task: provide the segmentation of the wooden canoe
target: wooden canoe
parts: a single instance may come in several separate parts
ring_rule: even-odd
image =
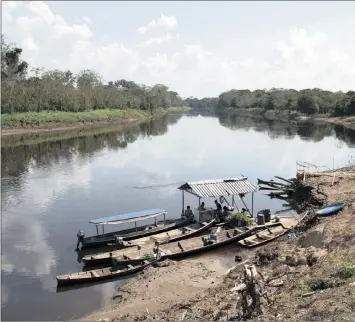
[[[179,259],[217,249],[237,242],[250,236],[255,232],[264,230],[271,227],[282,226],[281,222],[276,223],[269,223],[265,225],[258,225],[251,227],[240,227],[228,230],[223,230],[217,233],[217,241],[212,244],[206,245],[205,246],[201,237],[197,237],[182,241],[169,244],[159,245],[160,260],[171,259]],[[148,254],[154,261],[155,255],[152,248],[148,253],[146,248],[143,252],[132,254],[125,254],[121,256],[112,256],[112,265],[117,266],[135,263],[138,263],[144,259]]]
[[[87,283],[97,281],[105,280],[119,277],[131,274],[138,272],[142,270],[148,266],[154,263],[154,261],[148,262],[150,261],[145,261],[136,265],[129,264],[125,267],[121,268],[113,267],[109,267],[88,271],[83,272],[79,272],[71,274],[60,275],[56,277],[58,286],[65,286],[77,284]]]
[[[129,241],[138,238],[145,237],[164,232],[189,225],[194,221],[190,219],[180,219],[168,225],[152,226],[148,226],[138,227],[138,231],[131,229],[123,230],[84,238],[82,249],[96,247],[101,247],[116,242],[116,237],[122,237],[124,241]]]
[[[293,218],[284,217],[279,226],[269,227],[261,231],[254,231],[252,235],[245,238],[237,242],[239,245],[245,247],[249,248],[254,247],[261,246],[274,240],[284,235],[292,229],[299,221]]]
[[[94,255],[89,255],[82,257],[81,261],[87,266],[108,265],[112,265],[112,257],[121,256],[125,254],[128,256],[135,253],[139,250],[142,252],[150,252],[152,248],[151,244],[165,244],[179,241],[197,236],[208,230],[215,224],[215,219],[207,223],[203,223],[199,229],[192,229],[188,227],[183,227],[175,231],[175,232],[179,231],[179,234],[171,234],[172,231],[151,236],[149,239],[145,237],[138,239],[132,241],[124,242],[124,249],[119,249],[114,251],[101,253]],[[131,248],[135,246],[134,250]]]

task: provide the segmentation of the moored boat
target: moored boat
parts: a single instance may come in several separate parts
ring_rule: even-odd
[[[139,272],[154,262],[144,261],[135,265],[129,264],[122,268],[112,267],[108,267],[89,271],[73,273],[74,274],[68,274],[60,275],[56,277],[58,286],[65,286],[104,280],[115,278]]]
[[[189,226],[180,228],[176,230],[151,236],[149,239],[145,237],[130,241],[124,243],[125,249],[119,249],[114,251],[101,253],[93,255],[89,255],[85,256],[81,259],[85,266],[106,265],[111,265],[112,261],[112,257],[117,256],[124,254],[128,254],[136,252],[136,248],[142,251],[150,251],[153,246],[148,244],[166,244],[176,242],[181,240],[188,239],[203,233],[210,229],[214,225],[216,221],[212,219],[212,221],[200,224],[194,224],[197,225],[203,225],[197,229],[193,229]],[[179,234],[175,233],[180,230]],[[132,249],[135,245],[137,247]],[[195,225],[191,225],[192,227]]]
[[[145,237],[164,232],[189,225],[195,220],[191,219],[178,219],[169,224],[165,225],[165,217],[168,211],[160,209],[150,209],[152,210],[147,210],[136,212],[91,220],[88,222],[95,225],[97,230],[97,235],[83,238],[82,245],[82,249],[94,247],[100,247],[105,246],[111,243],[115,243],[117,237],[121,237],[123,241],[127,241],[141,237]],[[108,233],[104,233],[104,225],[121,224],[125,223],[135,223],[135,228],[112,232]],[[152,218],[155,218],[155,225],[149,225],[138,227],[136,222]],[[164,217],[164,224],[157,225],[156,218],[162,214]],[[98,234],[98,225],[102,226],[103,234]]]
[[[216,233],[216,241],[211,241],[208,235],[202,237],[196,237],[179,242],[175,242],[171,244],[159,245],[157,251],[146,249],[128,253],[124,253],[119,256],[111,256],[112,265],[117,266],[129,264],[138,263],[143,260],[154,260],[159,252],[161,260],[170,259],[178,259],[202,253],[223,247],[235,243],[252,235],[257,232],[270,229],[273,227],[289,227],[287,225],[292,225],[298,222],[296,220],[292,221],[287,218],[286,220],[280,219],[280,222],[271,222],[264,225],[257,225],[249,227],[239,227],[234,229],[226,230],[223,229]]]
[[[317,216],[324,216],[336,214],[341,210],[344,208],[345,204],[343,201],[341,202],[339,202],[328,205],[318,209],[316,212]]]

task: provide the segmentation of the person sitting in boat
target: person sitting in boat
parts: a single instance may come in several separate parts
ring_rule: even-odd
[[[205,204],[203,201],[200,206],[198,208],[199,211],[206,211]]]
[[[187,209],[186,209],[184,214],[185,218],[193,218],[194,216],[192,210],[191,211],[190,206],[187,206]]]
[[[244,208],[242,208],[241,213],[244,214],[248,215],[250,218],[251,216],[248,211]]]
[[[220,220],[220,222],[226,222],[227,217],[230,215],[230,212],[228,207],[226,205],[225,207],[224,205],[223,210],[218,216],[218,217]]]
[[[82,246],[84,242],[84,238],[85,234],[82,230],[79,230],[77,234],[77,245],[75,250],[78,251],[79,249],[79,244],[81,243]]]

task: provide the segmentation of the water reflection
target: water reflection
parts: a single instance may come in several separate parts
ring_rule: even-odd
[[[354,148],[355,146],[355,130],[324,122],[312,122],[308,121],[296,122],[281,122],[262,119],[248,118],[232,115],[223,114],[219,116],[220,124],[230,129],[236,130],[240,129],[251,130],[251,129],[257,132],[267,133],[270,137],[274,139],[278,138],[291,139],[295,138],[296,136],[303,140],[315,142],[321,142],[324,138],[333,136],[342,141],[349,147]]]
[[[242,173],[255,183],[257,178],[269,179],[273,174],[291,178],[295,173],[295,161],[299,159],[320,165],[332,165],[333,155],[339,164],[345,163],[349,154],[354,154],[355,132],[327,124],[287,124],[233,117],[219,116],[183,115],[171,115],[147,122],[140,122],[130,126],[111,126],[65,133],[24,136],[19,139],[3,138],[2,159],[2,244],[3,318],[9,320],[39,319],[44,320],[77,318],[93,309],[106,304],[119,282],[112,282],[63,293],[56,293],[55,275],[69,272],[80,271],[82,267],[74,251],[77,229],[83,229],[89,236],[95,229],[88,224],[89,219],[150,208],[166,208],[170,216],[175,217],[181,212],[181,192],[176,189],[182,182],[216,178],[237,177]],[[281,205],[260,194],[255,199],[255,209],[266,208],[278,210]],[[196,205],[196,198],[186,195],[185,204]],[[213,200],[206,200],[207,205],[212,204]],[[16,310],[20,304],[23,310]]]

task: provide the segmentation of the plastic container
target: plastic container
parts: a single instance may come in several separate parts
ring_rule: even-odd
[[[264,215],[265,223],[270,222],[271,220],[271,213],[270,209],[263,209],[264,210],[260,210],[258,213],[258,214],[262,214]]]
[[[265,225],[265,218],[263,213],[258,213],[257,216],[257,224],[260,225]]]

